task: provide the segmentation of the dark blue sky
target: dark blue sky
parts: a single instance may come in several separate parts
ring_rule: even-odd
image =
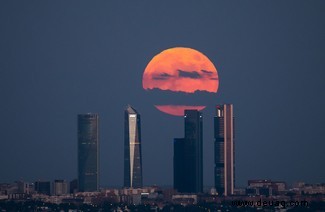
[[[0,114],[0,182],[11,182],[18,179],[29,181],[40,179],[74,179],[77,175],[77,113],[98,112],[100,116],[100,157],[101,185],[121,186],[123,181],[123,126],[124,110],[127,104],[134,106],[142,115],[142,143],[144,184],[172,185],[172,168],[173,138],[183,136],[183,119],[161,113],[152,106],[153,100],[142,88],[142,74],[147,64],[154,55],[170,47],[182,46],[197,49],[209,57],[218,70],[220,83],[218,94],[206,100],[207,109],[203,110],[204,118],[204,185],[213,185],[213,125],[214,105],[224,103],[233,103],[236,117],[236,185],[245,185],[248,179],[265,178],[292,182],[300,180],[312,183],[325,182],[324,155],[325,143],[325,98],[325,1],[238,1],[41,1],[0,1]],[[193,104],[201,104],[200,100],[193,97]]]

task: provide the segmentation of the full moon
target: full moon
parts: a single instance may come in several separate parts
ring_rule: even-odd
[[[163,51],[153,57],[146,67],[143,74],[142,85],[145,90],[149,90],[158,89],[164,91],[181,92],[189,94],[194,93],[197,91],[203,91],[213,93],[218,92],[219,82],[217,70],[209,58],[202,53],[192,48],[180,47],[175,47]],[[182,116],[185,109],[194,109],[201,110],[206,107],[203,105],[154,105],[158,110],[171,115]]]

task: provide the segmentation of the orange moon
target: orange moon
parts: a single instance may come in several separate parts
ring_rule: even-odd
[[[214,93],[218,92],[219,82],[217,70],[209,58],[202,53],[192,48],[180,47],[176,47],[174,48],[166,49],[153,57],[146,67],[143,74],[142,84],[144,89],[147,90],[159,89],[164,91],[181,92],[189,94],[199,91]],[[206,107],[203,105],[155,105],[156,108],[161,111],[172,115],[181,116],[183,115],[185,109],[194,109],[201,110]]]

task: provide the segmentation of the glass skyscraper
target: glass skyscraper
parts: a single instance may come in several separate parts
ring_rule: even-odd
[[[235,168],[234,147],[234,127],[233,104],[225,104],[223,105],[217,105],[216,110],[216,115],[214,119],[214,136],[215,158],[215,186],[218,194],[226,196],[234,194],[234,186],[235,182],[234,173]]]
[[[89,113],[87,114],[79,114],[78,117],[78,188],[80,192],[87,192],[98,191],[99,187],[99,143],[98,118],[99,120],[98,114],[93,114]]]
[[[202,113],[197,110],[185,110],[184,112],[185,138],[175,138],[174,141],[174,187],[178,192],[187,193],[198,193],[203,192],[203,128]]]
[[[141,143],[141,123],[140,114],[133,108],[129,105],[125,111],[125,120],[124,143],[124,187],[131,188],[141,188],[143,183],[142,174],[142,166]]]

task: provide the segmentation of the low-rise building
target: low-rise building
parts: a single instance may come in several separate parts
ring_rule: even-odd
[[[246,195],[255,196],[253,195],[274,196],[285,194],[286,190],[286,183],[282,181],[261,180],[249,180],[248,182],[248,186],[246,189]]]

